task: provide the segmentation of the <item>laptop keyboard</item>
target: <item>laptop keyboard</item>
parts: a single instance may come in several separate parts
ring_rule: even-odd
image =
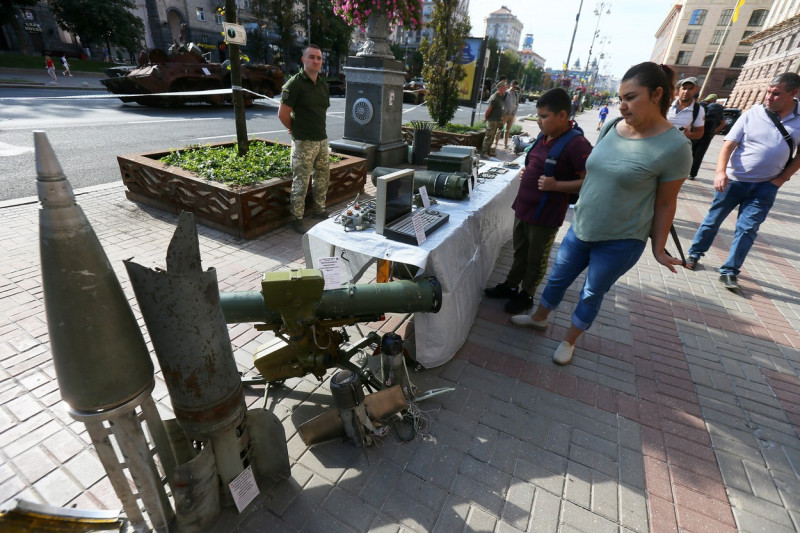
[[[414,215],[419,216],[422,222],[425,235],[428,236],[448,221],[450,214],[444,214],[434,210],[426,209],[411,213],[387,225],[384,229],[384,236],[390,239],[409,244],[417,245],[417,240],[412,219]]]

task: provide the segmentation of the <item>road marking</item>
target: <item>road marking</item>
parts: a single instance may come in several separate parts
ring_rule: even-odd
[[[0,142],[0,157],[7,157],[19,155],[29,152],[34,152],[34,147],[28,147],[16,146],[2,142]]]
[[[194,121],[203,121],[222,120],[222,117],[213,117],[211,118],[194,118],[172,119],[149,120],[141,121],[133,121],[125,122],[125,124],[141,124],[162,123],[171,122]]]
[[[207,140],[220,139],[225,138],[236,137],[236,134],[231,134],[227,135],[224,135],[208,137],[202,137],[190,139],[185,139],[182,141],[192,142],[190,141]],[[248,136],[264,135],[278,133],[286,133],[287,129],[278,130],[259,132],[248,132]]]

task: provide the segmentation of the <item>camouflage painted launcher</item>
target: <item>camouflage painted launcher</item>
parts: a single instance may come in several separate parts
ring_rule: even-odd
[[[254,322],[265,324],[258,328],[275,330],[278,337],[275,342],[260,347],[255,354],[255,366],[266,381],[276,381],[292,377],[300,377],[310,373],[321,379],[328,368],[347,365],[354,352],[379,339],[375,334],[369,335],[358,344],[347,348],[341,346],[349,339],[343,326],[378,320],[386,313],[436,312],[441,308],[441,286],[436,278],[373,284],[351,285],[345,288],[323,291],[324,281],[320,270],[303,269],[299,270],[264,273],[261,290],[220,294],[220,303],[227,323]]]

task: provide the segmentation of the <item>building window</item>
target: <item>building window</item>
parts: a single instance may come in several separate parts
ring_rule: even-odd
[[[222,25],[224,21],[223,16],[219,14],[215,14],[215,23],[219,25]]]
[[[724,45],[727,39],[727,35],[725,30],[715,30],[713,34],[711,39],[710,44],[714,45],[718,45],[721,43]]]
[[[722,89],[727,90],[732,90],[736,83],[737,77],[734,76],[730,76],[725,78],[722,85]]]
[[[686,65],[689,63],[692,53],[691,51],[679,51],[676,60],[676,64],[681,65]]]
[[[747,30],[745,31],[744,31],[742,36],[742,40],[745,39],[754,33],[754,31]]]
[[[747,26],[759,26],[763,25],[766,19],[768,14],[768,10],[764,9],[759,10],[754,10],[748,22]]]
[[[685,44],[695,44],[697,41],[700,33],[700,29],[690,29],[685,31],[683,42]]]
[[[735,54],[730,66],[730,68],[741,68],[745,64],[747,60],[748,54],[740,53]]]
[[[205,15],[204,8],[200,7],[196,7],[196,16],[198,21],[205,21]]]
[[[707,53],[704,58],[701,66],[706,67],[710,67],[713,60],[715,54],[713,53]]]
[[[706,17],[707,10],[703,9],[698,9],[693,11],[688,25],[702,25]]]
[[[732,17],[733,11],[732,9],[725,9],[727,10],[723,10],[718,22],[717,26],[727,26],[729,22],[730,22]]]

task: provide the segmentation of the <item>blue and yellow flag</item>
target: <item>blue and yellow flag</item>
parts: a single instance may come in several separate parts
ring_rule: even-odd
[[[732,21],[733,23],[737,22],[738,17],[740,9],[744,4],[746,0],[739,0],[735,9],[732,17]]]

